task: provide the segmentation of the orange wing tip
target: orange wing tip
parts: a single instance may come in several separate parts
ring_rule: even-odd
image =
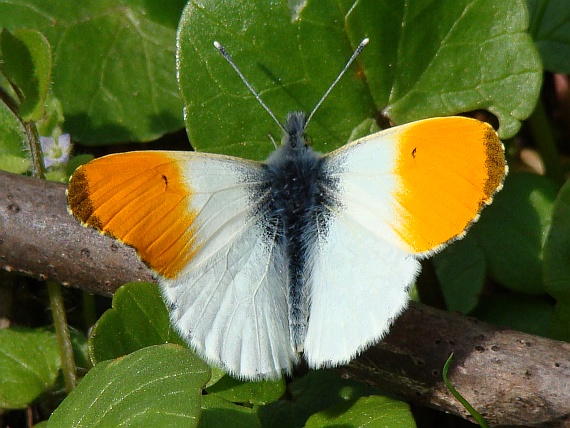
[[[396,138],[397,150],[396,168],[395,172],[400,181],[399,191],[394,196],[400,208],[394,232],[406,243],[408,250],[420,255],[429,255],[440,250],[451,242],[464,237],[469,227],[479,219],[481,210],[492,202],[494,196],[502,187],[508,168],[506,164],[504,147],[493,128],[488,124],[472,119],[460,117],[450,117],[423,120],[403,126]]]
[[[83,223],[134,248],[143,262],[162,277],[175,278],[191,260],[198,248],[196,241],[194,222],[197,214],[192,211],[189,204],[192,193],[176,159],[163,152],[130,152],[100,158],[78,168],[71,178],[67,193],[69,211]]]
[[[80,166],[71,177],[66,192],[68,204],[68,211],[78,219],[84,226],[88,226],[102,231],[102,222],[95,216],[93,216],[94,208],[90,198],[89,182],[83,166]]]
[[[501,190],[503,186],[504,180],[508,172],[508,166],[505,159],[505,148],[494,129],[488,124],[484,122],[480,123],[488,128],[483,139],[485,141],[487,160],[486,158],[485,166],[488,173],[488,177],[485,184],[485,194],[488,195],[489,201],[487,205],[491,203],[494,194]]]

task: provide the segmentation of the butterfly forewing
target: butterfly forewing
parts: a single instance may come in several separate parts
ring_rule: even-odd
[[[187,152],[133,152],[101,158],[83,166],[72,178],[68,194],[71,211],[84,222],[134,246],[145,262],[159,274],[159,283],[169,308],[172,322],[180,333],[205,360],[240,378],[277,378],[284,372],[290,372],[298,357],[291,347],[287,311],[287,265],[282,249],[275,241],[277,231],[262,223],[263,212],[255,207],[263,205],[262,168],[260,164],[228,157]],[[110,197],[114,191],[121,197]]]

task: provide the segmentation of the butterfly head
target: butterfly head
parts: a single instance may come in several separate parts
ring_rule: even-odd
[[[281,144],[292,149],[299,149],[307,147],[309,143],[308,138],[305,133],[307,122],[306,114],[303,112],[290,112],[287,116],[284,128],[285,134]]]

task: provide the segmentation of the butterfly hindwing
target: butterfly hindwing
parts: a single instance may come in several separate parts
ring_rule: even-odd
[[[419,270],[419,262],[410,254],[392,245],[346,215],[340,210],[331,214],[325,233],[321,230],[314,249],[311,282],[311,308],[307,333],[304,344],[304,354],[310,367],[334,366],[347,363],[360,352],[381,338],[387,331],[392,320],[400,314],[408,301],[408,288]]]

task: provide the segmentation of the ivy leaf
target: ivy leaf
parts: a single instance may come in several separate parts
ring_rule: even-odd
[[[388,397],[380,396],[369,396],[360,398],[354,402],[339,404],[328,409],[312,415],[308,420],[305,426],[307,428],[348,426],[353,427],[357,427],[380,426],[384,428],[416,428],[415,421],[408,404]]]
[[[485,279],[486,267],[485,254],[475,237],[477,228],[473,227],[464,238],[451,244],[440,253],[434,255],[433,260],[437,276],[440,283],[448,311],[459,311],[465,314],[469,313],[477,304]],[[494,257],[491,253],[488,257]]]
[[[10,409],[25,408],[40,395],[51,388],[55,383],[61,363],[55,333],[44,330],[8,329],[0,329],[0,408]]]
[[[89,340],[90,355],[94,363],[106,360],[117,358],[148,346],[168,343],[185,344],[170,325],[168,313],[155,283],[132,282],[124,285],[115,292],[113,299],[112,308],[106,311],[95,325]]]
[[[545,287],[549,294],[558,300],[570,301],[570,182],[566,182],[559,192],[553,207],[552,222],[546,241],[544,248],[544,260],[543,271]]]
[[[19,108],[19,114],[24,121],[40,120],[44,114],[46,101],[51,81],[51,72],[52,64],[51,49],[48,41],[39,31],[29,30],[18,30],[13,33],[3,29],[0,38],[0,45],[2,52],[1,61],[3,74],[19,89],[19,93],[22,98]]]
[[[531,19],[530,32],[535,41],[543,61],[545,69],[557,73],[570,73],[570,11],[567,0],[527,0],[529,11],[531,15]]]
[[[176,83],[174,51],[176,26],[185,0],[156,3],[138,0],[86,0],[79,3],[69,0],[46,1],[42,0],[16,1],[0,3],[0,26],[13,30],[23,28],[36,29],[44,33],[54,48],[53,89],[55,96],[61,101],[66,119],[64,131],[71,134],[73,140],[93,144],[101,144],[122,141],[147,141],[181,128],[183,124],[181,117],[182,105]]]
[[[231,426],[233,428],[254,428],[261,427],[261,423],[253,410],[249,408],[235,404],[215,395],[204,395],[202,398],[202,414],[200,424],[200,428],[223,428]]]
[[[310,111],[328,88],[361,40],[369,36],[370,43],[320,108],[309,127],[315,149],[329,151],[342,145],[363,126],[369,127],[369,121],[383,115],[396,124],[433,116],[449,115],[477,109],[487,109],[499,118],[501,138],[512,137],[520,127],[520,121],[532,112],[539,93],[542,73],[540,59],[526,30],[528,17],[524,1],[458,0],[392,2],[387,0],[339,1],[332,7],[328,3],[311,0],[295,6],[286,1],[252,2],[201,0],[189,3],[183,13],[178,34],[178,77],[185,104],[185,118],[188,134],[195,148],[204,151],[230,154],[259,160],[267,156],[273,148],[267,135],[279,136],[280,131],[212,44],[215,40],[223,44],[245,76],[278,118],[284,118],[287,112],[298,110]]]
[[[26,138],[25,130],[22,124],[18,118],[4,103],[0,102],[0,128],[3,132],[0,132],[0,170],[2,170],[18,174],[26,172],[29,168],[30,163],[27,152],[23,149]]]
[[[268,381],[246,382],[235,379],[229,376],[225,376],[213,385],[206,388],[206,392],[210,395],[219,397],[231,402],[242,403],[247,403],[259,405],[263,405],[277,400],[285,393],[285,379],[283,378],[277,381]]]
[[[209,377],[209,370],[203,362],[187,349],[176,345],[169,344],[148,347],[116,360],[99,363],[87,374],[74,390],[53,413],[49,420],[48,427],[103,427],[132,426],[153,428],[158,427],[197,427],[200,415],[202,389]]]
[[[352,380],[344,379],[332,372],[324,370],[313,370],[302,378],[295,380],[288,385],[290,400],[281,400],[258,408],[258,414],[263,426],[278,427],[303,427],[311,414],[327,409],[340,404],[352,403],[361,397],[379,393],[379,390]]]
[[[532,294],[545,293],[542,272],[544,246],[551,223],[552,211],[558,190],[556,185],[547,178],[529,173],[515,173],[507,176],[503,190],[496,195],[492,205],[486,208],[478,222],[472,228],[478,232],[475,236],[485,238],[477,240],[486,255],[490,255],[486,259],[489,275],[500,284],[514,291]]]

